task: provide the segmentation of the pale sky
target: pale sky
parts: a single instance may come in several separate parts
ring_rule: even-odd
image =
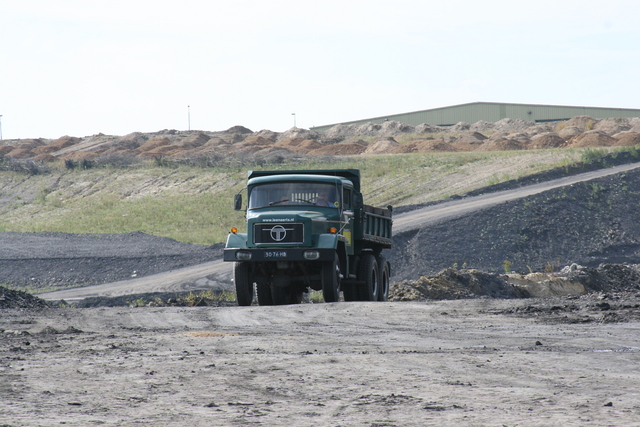
[[[498,0],[381,1],[325,0],[320,1],[290,0],[153,0],[0,0],[0,111],[3,138],[57,138],[64,135],[83,137],[99,133],[114,135],[170,129],[185,130],[195,130],[220,131],[239,124],[255,131],[266,129],[282,132],[296,125],[302,128],[478,101],[631,108],[640,108],[640,0],[538,0],[534,1]]]

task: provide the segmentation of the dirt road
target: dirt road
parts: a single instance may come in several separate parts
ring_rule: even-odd
[[[195,426],[257,425],[272,426],[413,426],[434,425],[531,426],[638,425],[640,414],[640,322],[606,323],[634,310],[608,298],[609,309],[603,312],[600,299],[584,300],[466,300],[423,303],[343,303],[261,307],[139,308],[58,309],[33,312],[6,310],[0,320],[0,400],[0,421],[7,426],[98,425],[152,425]],[[638,305],[638,296],[623,303]]]

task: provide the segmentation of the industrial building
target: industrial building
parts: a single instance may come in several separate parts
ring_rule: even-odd
[[[472,124],[479,121],[496,122],[505,118],[522,119],[534,122],[562,121],[577,116],[586,115],[596,119],[609,118],[621,118],[640,117],[640,109],[589,107],[524,104],[481,102],[476,102],[445,107],[411,112],[351,121],[314,127],[310,129],[321,131],[326,130],[338,124],[359,124],[372,123],[381,124],[386,121],[396,121],[413,126],[425,123],[432,125],[449,126],[461,122]]]

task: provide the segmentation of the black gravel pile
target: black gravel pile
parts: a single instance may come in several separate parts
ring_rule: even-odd
[[[13,290],[0,286],[0,309],[17,309],[26,308],[30,309],[39,308],[44,308],[49,307],[47,302],[39,298],[24,292]]]

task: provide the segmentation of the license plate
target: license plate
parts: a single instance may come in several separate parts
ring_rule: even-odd
[[[267,258],[286,258],[287,256],[287,252],[285,251],[267,251],[264,254],[266,259]]]

